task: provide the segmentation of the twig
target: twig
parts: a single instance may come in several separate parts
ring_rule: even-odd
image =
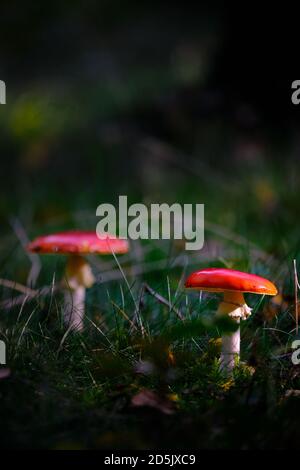
[[[22,304],[25,298],[29,296],[23,295],[21,295],[12,299],[7,299],[0,302],[0,308],[4,310],[9,310],[14,307]]]
[[[31,262],[31,268],[29,274],[28,273],[27,285],[35,286],[38,277],[41,269],[41,264],[39,256],[37,254],[28,252],[26,248],[29,242],[29,239],[21,222],[16,218],[12,218],[10,222],[13,229],[17,237],[21,243],[24,250]]]
[[[38,291],[32,289],[17,282],[6,279],[1,279],[0,277],[0,286],[1,286],[18,291],[28,296],[33,297],[37,295],[38,293]]]
[[[0,285],[22,292],[22,295],[15,297],[12,299],[7,299],[0,302],[0,308],[8,310],[12,308],[22,304],[25,298],[28,299],[33,299],[37,297],[41,297],[47,295],[51,292],[51,295],[58,290],[61,286],[57,285],[46,286],[39,290],[34,290],[26,287],[13,281],[5,280],[0,278]]]
[[[169,311],[174,311],[174,312],[178,317],[181,321],[184,321],[184,318],[180,311],[166,299],[162,296],[159,294],[146,283],[143,284],[144,292],[146,292],[153,296],[157,301],[166,306],[169,308]]]

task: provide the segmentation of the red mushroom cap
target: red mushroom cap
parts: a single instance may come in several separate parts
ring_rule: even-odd
[[[247,292],[252,293],[270,295],[277,295],[277,288],[272,282],[262,277],[252,274],[230,269],[218,268],[206,268],[191,274],[188,278],[185,283],[186,288],[208,291],[218,292],[229,291]]]
[[[100,239],[95,232],[75,231],[70,231],[38,237],[28,245],[27,249],[32,252],[41,253],[81,254],[87,254],[91,253],[104,254],[109,254],[113,253],[120,254],[126,253],[129,249],[129,245],[127,240],[121,239],[104,233]]]

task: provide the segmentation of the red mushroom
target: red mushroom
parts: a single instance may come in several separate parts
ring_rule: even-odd
[[[70,255],[66,265],[65,276],[66,283],[65,287],[64,323],[72,329],[83,330],[84,309],[86,288],[90,288],[94,284],[95,279],[89,263],[81,256],[85,254],[122,254],[127,252],[129,248],[127,240],[119,239],[116,237],[105,234],[99,238],[95,232],[72,231],[43,236],[37,238],[28,245],[28,250],[32,252],[44,254],[61,254]]]
[[[273,283],[266,279],[256,275],[229,269],[211,268],[206,268],[191,274],[186,281],[185,288],[189,289],[213,292],[219,292],[224,294],[223,300],[220,304],[216,315],[228,315],[239,324],[241,319],[244,320],[251,314],[251,310],[246,303],[244,297],[244,293],[250,293],[268,295],[277,295],[277,289]],[[222,349],[220,362],[222,370],[231,372],[235,364],[235,360],[239,360],[240,350],[240,327],[232,334],[224,334],[222,337]]]

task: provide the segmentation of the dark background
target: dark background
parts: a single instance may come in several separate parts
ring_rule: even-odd
[[[12,1],[1,4],[0,34],[1,78],[7,82],[7,105],[1,108],[1,187],[3,191],[1,217],[5,217],[7,208],[18,212],[26,199],[36,202],[33,209],[51,202],[64,186],[63,208],[69,198],[94,208],[105,197],[112,197],[111,188],[129,189],[136,197],[147,196],[143,182],[139,182],[141,159],[138,149],[144,138],[155,138],[171,144],[201,160],[220,161],[221,170],[232,158],[231,142],[239,135],[253,140],[268,137],[277,144],[289,142],[298,131],[299,110],[291,104],[291,82],[297,78],[297,15],[294,9],[278,5],[264,8],[260,5],[227,5],[223,2],[176,3],[124,2],[53,2],[49,5]],[[223,153],[212,145],[216,135],[208,136],[208,126],[212,134],[218,134]],[[101,188],[95,197],[89,193],[92,185]],[[82,201],[85,187],[87,192],[86,201]],[[208,137],[202,140],[201,131]],[[45,185],[50,191],[45,196]]]
[[[206,221],[244,236],[267,250],[278,254],[284,262],[297,251],[298,243],[299,174],[300,108],[291,103],[291,84],[297,77],[297,11],[286,6],[239,5],[216,1],[195,3],[147,2],[53,2],[49,5],[12,1],[1,4],[0,31],[0,76],[7,84],[7,104],[0,107],[0,131],[1,179],[0,217],[3,240],[0,254],[4,273],[26,280],[26,266],[12,267],[6,256],[18,247],[19,238],[12,226],[22,225],[27,237],[63,229],[94,229],[97,222],[94,211],[103,202],[117,203],[119,194],[128,194],[128,202],[200,202],[206,205]]]

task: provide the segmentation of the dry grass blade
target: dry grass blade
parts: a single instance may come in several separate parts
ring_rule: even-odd
[[[16,355],[18,350],[18,349],[27,327],[31,319],[37,310],[37,308],[34,308],[30,315],[26,321],[21,331],[21,333],[18,339],[16,347]],[[22,306],[21,310],[23,310],[26,300],[25,300]],[[21,316],[21,311],[20,314]]]
[[[111,303],[124,318],[130,323],[131,327],[137,331],[138,329],[131,319],[128,316],[123,309],[118,306],[115,302],[111,300]]]
[[[180,311],[175,307],[169,301],[159,294],[146,283],[143,284],[143,289],[142,293],[145,292],[149,293],[152,296],[159,302],[169,308],[169,311],[174,311],[174,312],[181,321],[184,321],[184,318]]]
[[[296,335],[298,335],[298,328],[299,324],[298,313],[298,292],[299,284],[297,270],[296,259],[293,260],[294,268],[294,282],[295,300],[295,312],[296,330]]]
[[[127,278],[114,252],[112,250],[112,254],[114,258],[122,276],[128,288],[134,304],[135,308],[135,315],[138,319],[142,335],[143,337],[145,334],[145,330],[140,314],[139,307],[137,303]]]
[[[99,326],[100,325],[96,325],[88,316],[86,316],[86,320],[88,320],[91,324],[106,340],[110,346],[113,353],[115,354],[115,349],[113,344],[109,339],[108,337],[102,330]]]

